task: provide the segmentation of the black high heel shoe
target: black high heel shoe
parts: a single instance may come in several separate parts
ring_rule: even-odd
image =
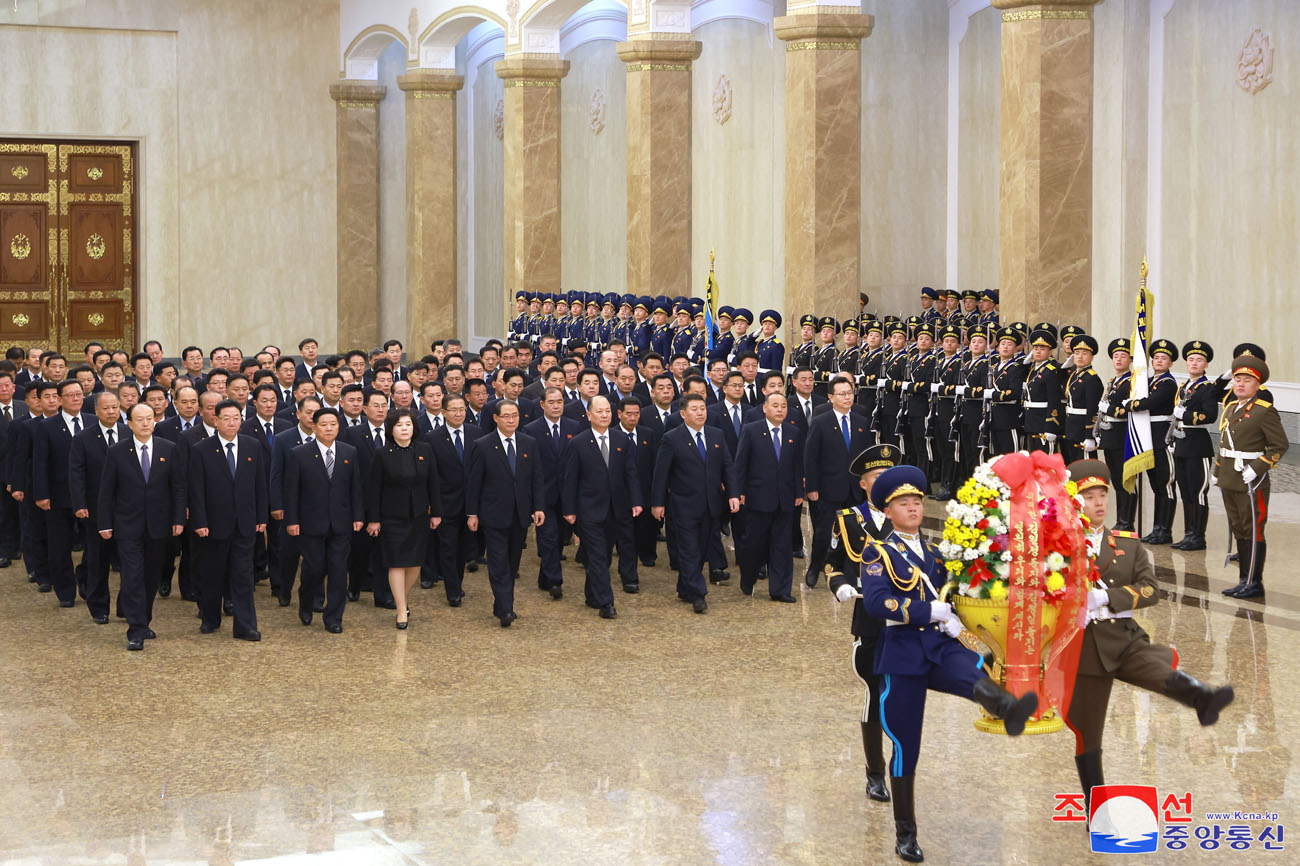
[[[408,621],[397,621],[395,624],[397,629],[402,630],[407,630],[410,613],[409,606],[406,609],[406,614],[408,617]]]

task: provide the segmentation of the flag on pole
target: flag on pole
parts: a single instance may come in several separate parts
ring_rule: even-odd
[[[1131,364],[1130,400],[1144,400],[1149,396],[1148,363],[1149,324],[1155,301],[1146,288],[1147,266],[1144,258],[1140,271],[1140,285],[1137,300]],[[1129,412],[1125,446],[1122,484],[1127,491],[1134,492],[1140,475],[1154,467],[1154,456],[1150,411]]]
[[[716,301],[717,285],[714,270],[715,253],[711,248],[710,253],[710,265],[706,288],[705,324],[707,347],[710,352],[714,349],[716,312]]]

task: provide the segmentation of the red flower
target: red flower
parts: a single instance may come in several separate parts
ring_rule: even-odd
[[[989,552],[992,553],[997,553],[1002,550],[1002,546],[998,541],[993,541],[990,543]]]
[[[989,525],[989,521],[986,519],[982,519],[977,523],[975,528],[982,530],[987,529]]]
[[[996,499],[989,499],[985,504],[985,508],[990,509],[995,509],[998,507],[998,503]]]

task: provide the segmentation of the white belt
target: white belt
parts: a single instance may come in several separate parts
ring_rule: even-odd
[[[1102,416],[1107,420],[1113,422],[1117,422],[1122,420],[1119,417],[1107,414]]]
[[[1132,610],[1127,610],[1116,613],[1111,613],[1108,615],[1100,616],[1096,617],[1096,621],[1100,621],[1113,620],[1123,618],[1133,618],[1134,614]],[[1109,611],[1109,607],[1102,607],[1101,611]]]
[[[1263,456],[1263,451],[1254,451],[1250,452],[1221,449],[1219,453],[1221,457],[1225,457],[1238,460],[1252,460],[1257,459]]]
[[[1192,425],[1184,424],[1182,429],[1187,430],[1210,430],[1214,429],[1217,430],[1217,423],[1213,422],[1204,424]]]
[[[1086,408],[1081,408],[1067,407],[1065,412],[1069,415],[1085,415],[1089,414],[1089,410]]]
[[[1149,421],[1153,423],[1160,422],[1168,422],[1174,419],[1172,415],[1166,415],[1164,416],[1150,416]]]
[[[911,623],[905,623],[900,621],[890,620],[885,620],[885,626],[910,626],[919,630],[924,630],[930,626],[934,626],[938,627],[942,624],[933,622],[921,624],[913,622]]]
[[[1049,403],[1047,401],[1039,402],[1035,402],[1025,401],[1023,404],[1024,408],[1029,409],[1045,409],[1049,407]]]

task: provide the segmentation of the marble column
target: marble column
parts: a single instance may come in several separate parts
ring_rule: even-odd
[[[337,106],[336,144],[337,178],[337,325],[333,350],[344,351],[353,348],[369,349],[377,344],[379,287],[378,264],[379,162],[378,147],[378,111],[387,87],[363,81],[343,81],[330,86],[330,94]]]
[[[692,180],[691,147],[691,62],[700,56],[701,42],[658,35],[634,39],[618,44],[618,55],[627,65],[627,292],[638,295],[690,296]]]
[[[435,337],[447,337],[459,333],[457,296],[456,95],[463,85],[463,78],[450,70],[417,69],[397,78],[398,87],[406,93],[407,226],[406,259],[407,284],[405,345],[408,357],[421,357]]]
[[[506,310],[513,310],[513,297],[517,290],[555,292],[561,289],[561,215],[560,82],[570,67],[556,55],[540,56],[512,56],[497,62],[495,68],[504,85],[504,237]]]
[[[787,42],[785,115],[786,137],[785,195],[785,298],[782,308],[790,318],[806,313],[843,315],[858,308],[860,261],[860,185],[861,41],[871,33],[874,17],[860,13],[857,7],[809,7],[774,20],[775,36]]]
[[[1056,0],[1046,3],[1031,3],[1026,0],[993,0],[993,6],[1002,10],[999,230],[1000,309],[1003,319],[1091,326],[1092,128],[1093,124],[1092,7],[1100,0]]]

